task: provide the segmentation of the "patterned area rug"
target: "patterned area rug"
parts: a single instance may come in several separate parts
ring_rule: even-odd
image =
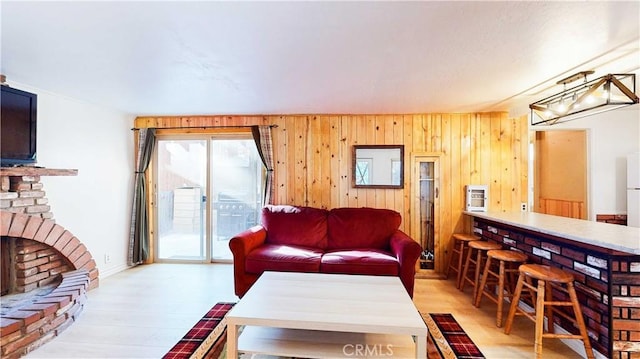
[[[163,359],[226,359],[226,323],[225,316],[235,303],[227,303],[223,302],[215,305],[188,331],[180,341],[173,346],[169,352],[163,356]],[[473,341],[467,335],[452,315],[447,313],[440,314],[434,313],[420,313],[429,330],[427,350],[429,359],[478,359],[485,358]],[[257,356],[247,356],[252,359],[271,358],[275,357]]]
[[[200,319],[168,353],[163,356],[163,359],[198,359],[202,358],[211,359],[218,359],[224,352],[226,340],[226,321],[224,318],[227,312],[233,307],[235,303],[217,303]]]
[[[429,330],[428,341],[428,359],[476,359],[485,358],[479,349],[451,314],[447,313],[438,314],[436,313],[421,313],[422,317],[426,324]]]

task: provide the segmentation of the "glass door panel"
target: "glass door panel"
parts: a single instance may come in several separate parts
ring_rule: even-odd
[[[420,259],[420,269],[435,269],[435,244],[434,237],[435,229],[434,224],[435,216],[435,193],[434,170],[434,162],[419,162],[419,189],[420,203],[419,207],[420,211],[420,227],[421,231],[420,243],[423,249]]]
[[[212,216],[211,220],[212,260],[231,260],[232,256],[228,244],[230,238],[258,223],[258,214],[261,208],[263,168],[255,143],[249,134],[248,138],[213,138],[211,142],[211,162]]]
[[[417,225],[411,228],[412,237],[416,239],[422,247],[422,251],[419,260],[419,273],[425,277],[434,276],[439,276],[438,273],[442,271],[444,264],[444,255],[442,246],[440,242],[439,218],[440,216],[438,188],[439,188],[439,157],[435,156],[421,155],[414,155],[412,159],[412,176],[413,180],[412,189],[413,194],[412,198],[413,220]]]
[[[157,249],[157,259],[162,260],[206,260],[206,255],[204,229],[206,225],[204,221],[205,217],[207,186],[206,170],[207,166],[207,140],[193,140],[187,139],[169,140],[159,139],[157,143],[157,179],[156,183],[157,199],[157,226],[158,230]]]

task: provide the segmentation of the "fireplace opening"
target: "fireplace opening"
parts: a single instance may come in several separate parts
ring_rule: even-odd
[[[0,241],[0,291],[0,296],[8,295],[11,290],[10,282],[11,274],[11,266],[10,261],[11,255],[9,252],[10,248],[9,243],[9,239],[5,240],[4,236]]]
[[[62,280],[60,274],[72,270],[72,265],[54,248],[44,243],[40,243],[29,239],[2,236],[0,240],[2,250],[0,254],[0,266],[2,270],[2,300],[0,306],[3,315],[32,303],[52,292]]]

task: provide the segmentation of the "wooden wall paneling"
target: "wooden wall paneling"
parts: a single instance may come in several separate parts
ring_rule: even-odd
[[[441,115],[437,114],[426,114],[424,117],[425,126],[430,133],[426,137],[426,141],[423,147],[426,152],[438,152],[438,153],[442,151],[440,137],[441,139],[441,120],[440,122]]]
[[[452,114],[450,117],[450,134],[448,137],[450,142],[449,146],[451,174],[451,216],[452,220],[451,225],[451,231],[456,232],[463,230],[461,222],[463,216],[461,216],[464,200],[464,186],[468,179],[467,175],[467,171],[464,167],[463,158],[463,141],[461,123],[461,118],[460,114]]]
[[[512,177],[511,173],[513,170],[511,166],[513,163],[513,149],[511,143],[511,139],[513,131],[512,126],[512,121],[502,115],[500,119],[501,124],[500,157],[500,165],[501,169],[499,182],[501,183],[500,202],[500,211],[506,211],[512,208],[513,200],[513,192],[515,185],[512,181]]]
[[[460,212],[458,221],[456,228],[457,231],[467,232],[470,221],[468,217],[461,215],[465,208],[466,195],[464,185],[472,183],[474,174],[473,161],[472,161],[474,153],[472,152],[473,148],[475,125],[474,127],[475,121],[470,114],[460,114],[460,128],[461,132],[460,136],[461,140],[460,153],[460,163],[462,170],[462,180],[459,188],[460,198],[460,203],[459,208]]]
[[[393,190],[392,203],[394,203],[388,207],[401,209],[400,214],[401,212],[403,220],[400,228],[404,231],[408,227],[406,218],[410,218],[410,214],[408,211],[409,206],[405,206],[405,194],[409,193],[408,189],[411,187],[410,177],[408,174],[408,169],[410,168],[409,159],[409,154],[411,150],[411,146],[404,143],[404,117],[401,115],[393,115],[393,138],[392,143],[405,145],[403,161],[404,190]]]
[[[353,119],[352,129],[353,131],[350,135],[349,155],[351,159],[353,149],[353,145],[360,144],[367,144],[366,123],[366,119],[362,116],[358,116]],[[366,189],[355,188],[351,185],[351,191],[356,194],[351,198],[350,206],[357,207],[361,207],[366,206]],[[350,180],[352,180],[354,168],[352,167],[350,162]]]
[[[332,171],[332,163],[331,158],[332,154],[331,149],[331,139],[337,137],[332,128],[330,118],[329,116],[319,116],[320,120],[320,131],[322,139],[321,145],[319,151],[320,156],[322,159],[321,174],[320,179],[321,187],[322,203],[321,208],[330,208],[332,203],[332,186],[334,174]]]
[[[427,153],[439,156],[439,175],[440,233],[441,246],[448,247],[451,233],[455,230],[467,230],[469,219],[464,214],[464,184],[486,184],[490,186],[490,210],[519,210],[519,203],[528,200],[527,184],[528,140],[527,116],[510,120],[505,113],[482,113],[475,114],[344,115],[200,116],[139,117],[135,121],[135,127],[192,127],[179,132],[203,132],[201,126],[235,126],[259,124],[278,124],[274,131],[274,147],[276,194],[274,202],[278,204],[309,205],[328,208],[369,206],[391,208],[401,213],[403,217],[402,229],[408,233],[412,232],[413,209],[411,203],[413,192],[411,156],[416,153]],[[351,165],[352,147],[356,144],[405,144],[405,187],[401,190],[351,188]]]
[[[320,144],[322,140],[320,130],[320,122],[317,118],[317,116],[306,116],[307,127],[307,131],[305,143],[306,150],[303,152],[305,153],[304,166],[305,180],[307,184],[305,189],[306,205],[319,208],[322,197],[320,191],[320,180],[317,176],[321,174],[321,167]]]
[[[426,139],[429,135],[429,131],[427,131],[424,124],[428,115],[422,114],[418,114],[414,115],[406,115],[404,120],[404,125],[407,132],[405,135],[405,146],[410,144],[411,148],[408,152],[406,147],[405,149],[408,154],[412,155],[423,152],[425,147]],[[405,206],[408,210],[407,219],[412,222],[405,226],[405,229],[410,233],[416,232],[418,230],[413,226],[419,226],[421,222],[415,223],[411,220],[415,218],[419,218],[419,212],[413,213],[419,209],[412,207],[412,198],[418,194],[412,192],[414,187],[412,184],[405,187],[405,192],[407,196],[405,200]],[[414,168],[408,166],[404,173],[407,179],[412,180]],[[413,239],[420,241],[419,237]],[[414,163],[406,162],[408,164],[412,165]]]
[[[307,195],[308,191],[308,184],[307,180],[308,176],[306,164],[308,157],[308,140],[309,136],[308,129],[309,124],[307,116],[294,116],[295,129],[294,134],[295,132],[294,168],[295,178],[293,183],[289,185],[294,188],[294,193],[293,204],[297,205],[308,206],[308,201]]]
[[[429,131],[426,130],[424,122],[425,122],[425,115],[418,114],[416,115],[409,115],[405,116],[405,125],[407,129],[411,132],[412,136],[411,135],[412,141],[410,142],[405,142],[405,145],[411,144],[411,152],[416,153],[425,152],[426,137],[430,135]]]
[[[491,154],[490,167],[490,182],[489,210],[500,211],[501,209],[501,172],[502,168],[500,164],[501,156],[500,152],[501,130],[501,122],[499,117],[492,113],[490,118],[491,124],[491,141],[489,150]]]
[[[469,184],[474,184],[481,183],[480,176],[480,143],[481,133],[480,118],[478,114],[469,115],[469,121],[470,125],[469,134],[469,151],[470,173]]]
[[[343,175],[341,168],[341,160],[342,156],[341,149],[341,141],[342,137],[341,128],[341,120],[340,116],[329,116],[328,119],[330,130],[328,141],[328,155],[330,158],[330,176],[328,192],[330,192],[329,205],[331,207],[341,207],[341,196],[340,194],[345,192],[340,191],[341,180]]]
[[[364,123],[364,130],[366,134],[365,144],[376,144],[376,138],[375,119],[375,115],[366,115]],[[369,207],[376,207],[376,195],[381,190],[377,189],[363,189],[364,193],[364,201],[362,206]]]
[[[443,127],[442,118],[442,114],[434,114],[427,116],[431,119],[429,121],[430,123],[432,134],[429,139],[432,142],[429,144],[432,152],[443,152],[443,140],[442,125]]]
[[[453,231],[452,218],[452,207],[454,206],[452,198],[452,182],[453,182],[450,141],[451,131],[450,120],[448,114],[438,114],[432,116],[434,127],[434,131],[438,134],[435,136],[434,149],[442,154],[441,179],[441,188],[440,192],[442,199],[447,205],[443,206],[440,211],[441,227],[448,239]]]
[[[414,230],[411,218],[413,217],[412,198],[414,194],[412,191],[413,186],[411,181],[413,168],[411,166],[409,161],[411,157],[416,151],[415,147],[415,142],[418,135],[423,133],[423,131],[414,131],[414,124],[421,115],[402,115],[402,140],[405,146],[405,163],[406,165],[404,169],[405,185],[402,196],[403,196],[403,229],[406,233],[410,233]]]
[[[340,161],[341,164],[340,169],[341,173],[339,189],[340,189],[339,200],[339,207],[346,207],[350,206],[352,200],[351,198],[354,194],[351,188],[351,170],[352,172],[351,163],[351,131],[353,124],[353,119],[348,116],[340,116],[340,126],[341,132],[340,145],[339,143],[341,156]]]
[[[321,120],[316,116],[307,116],[308,129],[308,133],[306,141],[307,148],[305,161],[307,189],[306,188],[307,205],[316,208],[321,208],[323,204],[323,196],[322,189],[323,175],[322,171],[323,167],[324,153],[322,149],[323,136],[321,128]]]
[[[490,185],[491,176],[490,175],[491,153],[491,119],[490,114],[479,114],[479,124],[480,130],[479,145],[478,149],[479,153],[479,161],[478,165],[479,177],[479,182],[474,184]]]
[[[395,135],[396,121],[395,116],[391,115],[386,115],[384,119],[384,143],[388,145],[401,145],[404,143],[395,141]],[[403,188],[401,189],[384,190],[385,200],[385,204],[388,208],[392,208],[402,215],[404,215],[403,211],[405,207],[396,207],[396,203],[395,199],[396,193],[400,193],[404,192],[404,187],[407,183],[403,183]],[[405,162],[404,157],[400,159],[404,164]]]
[[[373,117],[373,124],[372,122],[374,136],[371,144],[386,144],[386,134],[385,136],[386,121],[387,115],[377,115]],[[385,208],[386,202],[386,195],[389,190],[383,189],[377,189],[373,190],[368,190],[368,206],[375,208]]]
[[[283,195],[286,184],[286,179],[287,173],[284,169],[287,167],[286,158],[287,144],[285,140],[287,131],[286,127],[283,121],[281,121],[282,117],[278,117],[278,128],[272,128],[272,132],[274,171],[274,177],[275,189],[274,198],[272,199],[272,203],[277,204],[283,203],[287,199]]]
[[[528,116],[523,116],[513,120],[514,126],[514,131],[511,139],[513,144],[514,151],[518,156],[514,156],[513,163],[512,180],[515,187],[515,199],[513,206],[519,209],[521,203],[528,203],[528,158],[529,142],[528,138],[529,134],[527,120],[528,122]]]
[[[284,116],[285,124],[287,129],[286,138],[287,147],[286,160],[288,164],[285,170],[287,174],[287,178],[284,189],[285,195],[284,193],[285,201],[281,204],[293,204],[297,203],[295,196],[295,189],[296,183],[301,182],[297,179],[298,173],[297,174],[298,165],[296,162],[296,151],[298,150],[296,147],[298,135],[296,125],[296,118],[292,116]]]

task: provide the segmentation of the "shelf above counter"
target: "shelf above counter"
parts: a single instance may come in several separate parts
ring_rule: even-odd
[[[78,176],[78,169],[55,169],[39,167],[25,166],[20,167],[0,167],[0,176]]]

